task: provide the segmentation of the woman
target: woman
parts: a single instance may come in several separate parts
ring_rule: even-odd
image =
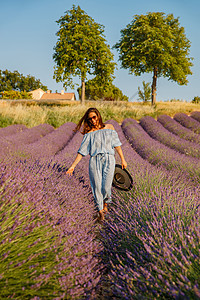
[[[126,168],[127,164],[124,158],[123,153],[121,147],[121,143],[115,130],[112,124],[104,124],[101,116],[99,112],[96,108],[89,108],[79,122],[75,130],[78,131],[83,123],[83,129],[82,133],[84,136],[76,157],[74,161],[71,166],[66,173],[67,174],[72,175],[75,167],[79,163],[83,156],[90,155],[89,168],[89,174],[90,182],[94,198],[95,203],[99,214],[98,218],[99,222],[104,220],[104,215],[107,211],[107,203],[111,202],[111,188],[114,174],[115,166],[115,153],[114,148],[117,151],[121,159],[122,168]]]

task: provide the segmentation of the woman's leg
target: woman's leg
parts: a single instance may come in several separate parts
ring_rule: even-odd
[[[108,212],[108,206],[106,202],[104,200],[103,210],[105,214]]]
[[[113,179],[115,167],[115,158],[113,155],[105,154],[100,154],[98,155],[90,158],[89,167],[89,172],[90,182],[93,194],[96,207],[99,213],[99,221],[103,221],[104,217],[104,213],[108,212],[107,211],[107,203],[111,202],[111,190]]]
[[[103,203],[102,184],[102,167],[103,165],[102,158],[101,154],[90,158],[89,167],[89,174],[90,182],[93,194],[96,207],[98,211],[104,210],[103,209]]]
[[[104,202],[105,203],[110,203],[111,201],[111,191],[114,174],[115,166],[115,157],[112,155],[106,154],[106,158],[105,163],[103,166],[103,170],[102,187],[102,191]]]

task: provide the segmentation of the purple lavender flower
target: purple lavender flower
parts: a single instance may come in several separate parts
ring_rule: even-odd
[[[1,146],[0,151],[0,157],[3,157],[11,155],[18,156],[25,156],[24,150],[26,145],[33,143],[54,130],[54,129],[51,125],[47,124],[42,124],[35,127],[28,129],[26,129],[17,133],[0,138],[0,142]]]
[[[3,137],[15,134],[23,131],[27,129],[27,127],[25,125],[21,124],[13,124],[15,125],[11,125],[4,128],[0,128],[0,138]]]
[[[183,113],[178,113],[174,115],[174,119],[178,122],[185,127],[190,129],[191,130],[196,133],[200,133],[200,125],[198,121],[191,117],[190,117]]]
[[[2,161],[0,168],[0,176],[1,190],[0,188],[1,209],[0,214],[1,218],[1,233],[0,246],[2,243],[5,255],[2,262],[5,266],[9,265],[9,269],[12,270],[12,283],[15,287],[11,288],[11,283],[9,277],[9,271],[4,272],[0,281],[4,283],[0,289],[7,297],[11,296],[14,292],[18,292],[21,298],[29,291],[29,281],[31,281],[31,295],[38,295],[38,291],[44,290],[46,287],[53,290],[52,282],[55,282],[61,288],[57,290],[55,296],[61,296],[64,290],[73,297],[78,298],[84,294],[86,296],[92,293],[99,281],[101,266],[98,255],[101,250],[101,245],[95,238],[95,231],[91,230],[94,226],[94,207],[87,187],[82,184],[76,176],[71,178],[67,176],[61,166],[55,162],[40,162],[27,159],[23,160],[14,158],[11,156]],[[23,272],[30,274],[23,277]],[[9,249],[10,253],[5,251]],[[20,288],[19,281],[22,284]],[[30,242],[27,247],[28,240]]]
[[[37,141],[24,147],[24,152],[28,154],[33,158],[38,159],[48,159],[53,156],[60,152],[69,142],[72,138],[74,134],[75,134],[73,130],[74,130],[76,126],[75,124],[71,122],[67,122],[58,128],[54,130],[48,134]]]
[[[200,122],[200,112],[198,111],[194,111],[196,112],[192,112],[190,116],[191,117],[199,122]]]
[[[200,163],[198,159],[190,157],[188,157],[183,154],[181,154],[176,151],[169,148],[155,140],[150,137],[144,130],[135,120],[131,119],[125,119],[122,124],[122,128],[129,141],[133,147],[142,157],[150,162],[155,165],[161,165],[165,166],[169,170],[174,169],[178,169],[186,174],[191,179],[198,183],[200,179]]]
[[[158,117],[157,121],[163,125],[166,129],[184,139],[196,143],[200,144],[200,138],[199,134],[195,133],[189,129],[183,126],[179,123],[170,117],[166,115],[162,115]]]
[[[149,116],[147,116],[140,119],[140,124],[147,133],[154,139],[169,147],[182,153],[188,155],[198,158],[200,158],[200,145],[187,141],[171,133],[166,129],[158,122],[153,118]]]
[[[95,210],[88,178],[88,157],[84,158],[76,168],[73,176],[69,177],[64,173],[74,158],[82,140],[82,134],[73,132],[74,124],[67,124],[31,142],[33,137],[28,137],[28,143],[23,142],[20,149],[28,155],[23,157],[18,153],[11,152],[5,158],[0,152],[0,247],[3,252],[1,263],[4,270],[1,274],[1,291],[6,298],[13,297],[15,292],[22,299],[31,293],[32,298],[36,298],[49,292],[55,300],[70,297],[74,299],[97,299],[100,290],[109,297],[126,299],[143,298],[153,299],[169,297],[195,298],[199,295],[198,274],[200,227],[200,196],[194,169],[198,169],[197,159],[187,157],[153,140],[136,121],[126,118],[121,127],[117,122],[110,120],[118,133],[129,170],[134,180],[133,190],[126,192],[113,189],[113,203],[109,208],[104,226],[98,228],[94,223]],[[177,165],[173,165],[173,160],[166,161],[162,153],[173,156]],[[40,160],[39,151],[48,153]],[[119,156],[115,157],[119,163]],[[0,139],[3,145],[4,139]]]

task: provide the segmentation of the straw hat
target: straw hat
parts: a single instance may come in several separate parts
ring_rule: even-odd
[[[113,181],[113,186],[119,189],[127,191],[131,189],[133,186],[133,180],[131,176],[127,170],[126,169],[122,169],[122,166],[118,164],[116,164],[115,167],[115,169]]]

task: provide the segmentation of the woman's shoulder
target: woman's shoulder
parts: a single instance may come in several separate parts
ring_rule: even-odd
[[[106,125],[102,128],[97,130],[92,130],[88,131],[85,135],[96,132],[101,132],[102,129],[110,129],[115,130],[114,126],[111,124],[104,124]]]
[[[110,129],[115,130],[114,126],[111,124],[105,124],[105,128],[104,126],[105,129]]]

